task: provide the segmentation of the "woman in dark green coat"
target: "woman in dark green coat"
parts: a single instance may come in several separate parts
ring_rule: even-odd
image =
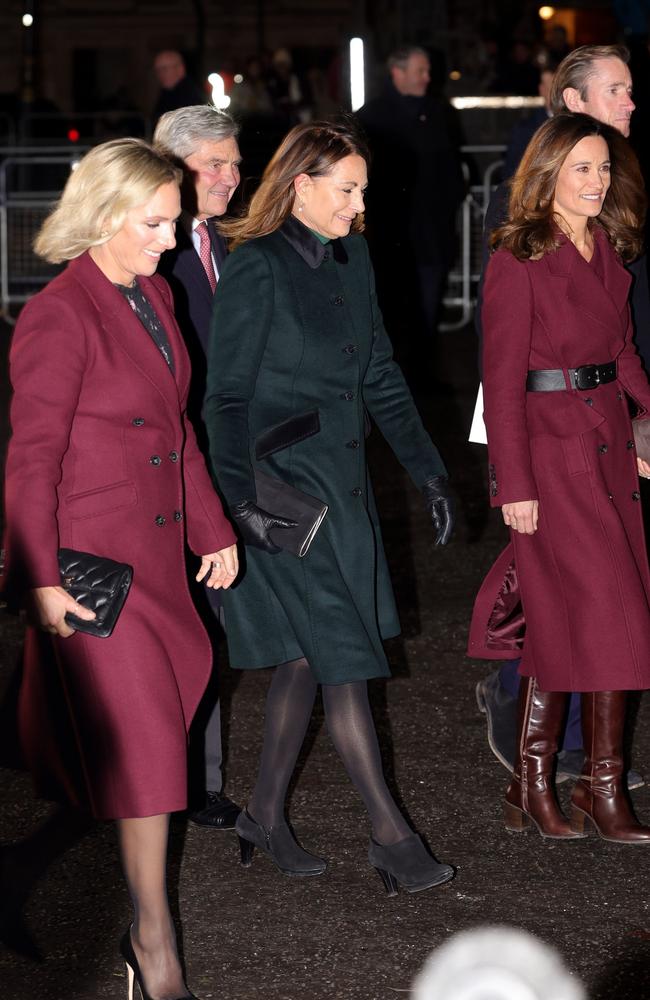
[[[294,127],[276,152],[244,218],[223,225],[234,247],[223,268],[215,299],[205,411],[215,477],[246,546],[244,575],[224,603],[231,666],[246,669],[276,666],[269,691],[260,772],[248,806],[237,822],[244,865],[249,863],[255,845],[266,851],[285,874],[316,875],[325,871],[325,861],[299,848],[284,820],[285,795],[321,683],[328,730],[350,776],[368,808],[372,826],[369,858],[393,893],[399,884],[414,892],[453,878],[453,868],[434,861],[401,815],[385,784],[366,683],[369,678],[390,675],[381,641],[400,632],[365,457],[364,426],[370,414],[425,497],[441,545],[449,539],[452,519],[445,466],[422,424],[390,346],[377,305],[371,264],[361,229],[368,156],[362,139],[347,126],[316,123]],[[255,474],[261,472],[328,504],[328,511],[304,559],[282,548],[282,533],[293,524],[282,509],[265,510],[258,502]]]

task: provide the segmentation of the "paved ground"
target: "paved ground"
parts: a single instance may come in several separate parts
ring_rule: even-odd
[[[366,858],[368,832],[364,813],[331,748],[319,714],[315,718],[290,803],[290,817],[304,844],[331,860],[326,876],[304,881],[281,877],[265,858],[256,857],[250,870],[240,869],[235,835],[206,832],[179,819],[174,823],[171,887],[183,924],[188,981],[201,1000],[383,1000],[408,995],[414,974],[432,949],[461,929],[494,921],[520,926],[553,943],[588,987],[591,1000],[637,1000],[650,995],[650,916],[647,903],[648,853],[641,848],[616,847],[592,837],[585,841],[548,843],[535,834],[507,835],[501,823],[501,799],[507,776],[486,746],[484,721],[475,708],[474,685],[488,670],[464,657],[468,618],[475,588],[505,538],[498,516],[487,511],[482,448],[465,444],[475,384],[472,334],[447,334],[448,376],[457,391],[450,401],[420,397],[423,413],[453,472],[461,496],[462,512],[455,540],[446,551],[435,550],[418,495],[379,439],[372,444],[372,463],[404,630],[403,637],[389,644],[394,680],[373,685],[373,700],[391,780],[414,823],[442,858],[458,866],[457,878],[443,889],[389,899]],[[126,996],[124,968],[117,956],[117,942],[130,916],[111,827],[102,825],[55,864],[37,888],[27,908],[27,919],[47,959],[39,966],[0,948],[0,999],[5,1000],[110,1000]],[[261,672],[241,677],[224,669],[224,705],[229,747],[227,792],[244,803],[258,759],[267,676]],[[32,797],[27,777],[17,771],[0,770],[0,843],[21,837],[45,811]],[[646,698],[636,720],[635,764],[650,774],[650,704]],[[15,624],[0,623],[0,683],[6,682],[20,637]],[[633,794],[639,815],[650,822],[650,792],[646,787]]]

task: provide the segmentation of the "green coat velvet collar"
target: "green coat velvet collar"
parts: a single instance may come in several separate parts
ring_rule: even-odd
[[[278,230],[293,248],[312,269],[318,268],[323,261],[329,258],[329,253],[333,254],[335,260],[340,264],[346,264],[348,260],[348,255],[340,239],[333,240],[328,244],[323,244],[313,232],[303,224],[295,216],[290,215]]]

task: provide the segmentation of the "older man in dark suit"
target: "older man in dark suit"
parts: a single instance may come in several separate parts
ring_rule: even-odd
[[[209,105],[197,105],[170,111],[161,117],[154,134],[154,143],[183,163],[185,174],[182,195],[182,215],[177,225],[176,247],[161,257],[159,272],[168,280],[173,293],[175,314],[188,348],[192,363],[192,383],[188,410],[201,445],[206,443],[201,411],[205,389],[206,357],[214,292],[226,254],[225,242],[216,230],[215,219],[223,215],[239,183],[240,154],[237,141],[238,127],[230,116]],[[202,808],[192,813],[191,818],[199,824],[217,829],[232,829],[240,809],[223,792],[220,704],[214,676],[193,730],[193,736],[197,743],[202,731],[205,767],[205,802]],[[220,600],[208,589],[206,594],[215,617],[220,619]]]

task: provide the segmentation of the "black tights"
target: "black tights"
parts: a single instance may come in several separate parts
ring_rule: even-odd
[[[286,792],[309,724],[318,685],[305,658],[281,664],[276,668],[267,697],[263,746],[258,777],[248,806],[251,816],[264,827],[283,823]],[[327,727],[335,747],[351,780],[364,802],[369,814],[374,840],[385,845],[394,843],[409,836],[412,832],[396,805],[385,782],[377,738],[369,703],[366,681],[359,681],[341,685],[322,685],[322,694]]]

